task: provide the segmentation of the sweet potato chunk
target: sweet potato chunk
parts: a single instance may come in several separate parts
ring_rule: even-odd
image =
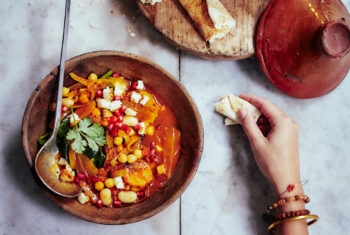
[[[180,151],[180,131],[175,128],[170,128],[166,131],[166,135],[164,137],[164,161],[165,171],[169,179],[172,174],[174,170],[179,157]]]
[[[70,167],[74,170],[76,167],[76,153],[71,149],[73,148],[69,147],[69,152],[68,154]]]
[[[98,174],[98,168],[94,165],[93,160],[88,158],[88,157],[83,154],[76,154],[76,164],[77,172],[85,173],[89,176],[94,176]]]
[[[125,101],[123,103],[124,106],[125,104],[126,108],[129,108],[137,112],[137,113],[136,117],[140,120],[144,120],[142,121],[147,122],[153,123],[156,118],[157,118],[159,109],[159,105],[156,104],[150,107],[145,107],[141,105],[132,103],[133,102]]]
[[[153,176],[152,171],[150,167],[145,161],[141,160],[140,160],[129,166],[127,168],[121,169],[115,172],[116,173],[112,176],[114,177],[121,176],[125,182],[129,184],[134,187],[138,187],[142,188],[144,187],[153,180]]]

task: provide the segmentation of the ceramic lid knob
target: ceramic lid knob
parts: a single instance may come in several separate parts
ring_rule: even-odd
[[[343,20],[339,20],[337,21],[333,21],[327,22],[323,28],[322,33],[322,38],[321,38],[324,51],[330,56],[334,58],[340,58],[344,56],[349,53],[350,49],[350,31],[349,26],[345,24]]]

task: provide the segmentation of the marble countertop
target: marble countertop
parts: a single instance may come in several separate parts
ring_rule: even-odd
[[[231,92],[236,94],[245,93],[252,93],[269,98],[300,124],[300,147],[302,179],[309,181],[304,190],[311,198],[311,203],[306,207],[320,216],[320,222],[310,227],[310,234],[350,234],[348,211],[350,211],[348,179],[350,178],[350,151],[349,147],[350,131],[349,123],[350,113],[350,73],[335,91],[321,98],[305,100],[291,98],[278,90],[266,79],[255,59],[239,61],[212,61],[201,59],[177,50],[166,42],[160,34],[154,30],[137,10],[135,2],[130,0],[72,0],[70,33],[68,43],[67,58],[95,50],[117,50],[135,54],[154,61],[171,73],[187,88],[200,110],[205,130],[205,144],[201,162],[197,174],[189,187],[175,203],[160,213],[146,220],[129,225],[111,226],[94,224],[74,217],[60,209],[41,193],[33,178],[25,160],[21,145],[20,131],[23,112],[29,97],[42,78],[52,70],[59,62],[65,1],[21,1],[9,0],[0,2],[1,33],[0,42],[0,80],[3,84],[0,88],[0,190],[0,234],[126,234],[149,234],[170,235],[211,234],[215,235],[236,234],[267,234],[266,229],[267,225],[260,219],[265,206],[272,200],[271,188],[256,166],[248,141],[240,126],[227,127],[223,125],[223,118],[213,111],[213,104],[223,94]],[[350,0],[345,0],[345,5],[350,9]],[[126,30],[127,25],[135,36]]]

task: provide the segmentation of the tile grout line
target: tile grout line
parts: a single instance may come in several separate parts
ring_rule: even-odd
[[[181,59],[182,55],[180,50],[178,50],[178,57],[179,55],[178,63],[178,67],[179,75],[178,76],[180,84],[181,82]]]
[[[180,195],[179,210],[179,235],[182,235],[182,210],[181,201],[181,197]],[[181,84],[181,55],[182,55],[180,50],[178,50],[178,54],[179,58],[178,63],[178,70],[179,74],[178,75],[179,81]]]

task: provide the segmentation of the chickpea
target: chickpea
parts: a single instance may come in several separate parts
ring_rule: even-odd
[[[134,152],[134,154],[138,159],[142,158],[142,151],[140,149],[136,149]]]
[[[112,203],[112,201],[111,190],[107,188],[103,189],[100,193],[100,197],[102,201],[103,205],[108,206]]]
[[[128,159],[127,155],[122,153],[122,154],[119,155],[118,160],[118,161],[122,163],[126,163]]]
[[[95,73],[91,73],[88,77],[88,80],[92,81],[96,81],[98,78],[96,74]]]
[[[74,105],[74,101],[70,98],[63,98],[62,100],[62,104],[68,107],[70,107]]]
[[[122,144],[123,143],[123,139],[120,137],[115,137],[114,140],[114,144],[117,145],[117,146]]]
[[[100,181],[96,182],[94,186],[97,191],[101,191],[104,187],[104,183]]]
[[[107,178],[104,183],[106,184],[104,185],[108,188],[110,188],[114,187],[114,180],[111,178]]]
[[[130,164],[136,162],[138,158],[133,154],[129,154],[127,157],[128,164],[129,162]]]
[[[70,91],[70,89],[66,87],[63,87],[62,91],[62,95],[65,97],[67,97]]]
[[[146,134],[152,136],[154,133],[154,127],[152,126],[148,127],[146,130]]]

